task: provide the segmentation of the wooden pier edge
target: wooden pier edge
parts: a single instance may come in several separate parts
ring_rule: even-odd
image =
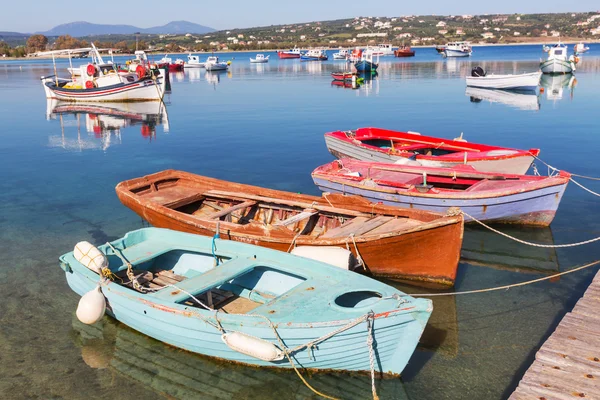
[[[545,400],[600,399],[600,272],[598,272],[583,296],[577,303],[572,311],[566,314],[556,329],[536,354],[534,362],[524,375],[516,389],[508,400]]]

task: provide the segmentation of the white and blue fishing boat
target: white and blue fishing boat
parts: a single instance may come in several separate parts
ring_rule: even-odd
[[[373,72],[377,70],[379,64],[378,61],[379,57],[377,54],[377,61],[373,60],[374,54],[366,49],[362,54],[360,59],[353,64],[358,72]]]
[[[304,53],[300,56],[301,61],[324,61],[328,60],[328,57],[325,51],[326,50],[318,49],[311,49]]]
[[[410,165],[411,160],[399,160],[398,164],[380,163],[347,159],[342,159],[326,164],[315,169],[312,174],[314,183],[324,192],[360,195],[372,202],[439,212],[449,212],[454,207],[465,212],[465,222],[475,220],[502,223],[547,226],[552,222],[570,178],[570,174],[562,171],[552,176],[534,176],[485,172],[478,172],[470,165],[459,165],[448,168],[427,167]],[[465,152],[464,163],[468,163],[468,156]]]
[[[540,61],[540,69],[545,74],[568,74],[573,73],[576,69],[576,58],[573,56],[568,56],[568,47],[560,42],[551,47],[545,47],[544,51],[548,53],[548,59]]]
[[[257,54],[255,58],[250,58],[250,62],[253,63],[268,63],[269,59],[269,55],[265,56],[264,54]]]
[[[208,57],[205,63],[205,69],[208,71],[222,71],[227,70],[230,63],[230,61],[226,62],[220,62],[218,57],[216,56],[211,56],[209,57]]]
[[[412,298],[392,287],[347,270],[303,257],[238,242],[155,228],[147,228],[128,233],[122,238],[97,248],[86,242],[77,243],[74,251],[60,257],[60,265],[72,290],[82,296],[76,315],[84,323],[96,323],[106,313],[134,329],[163,342],[192,352],[250,365],[289,368],[296,366],[312,369],[364,371],[400,374],[410,358],[432,311],[432,301]]]

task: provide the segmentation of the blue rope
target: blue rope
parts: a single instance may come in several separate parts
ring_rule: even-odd
[[[216,239],[219,239],[220,237],[218,229],[217,228],[216,234],[213,236],[212,241],[212,247],[211,245],[212,250],[212,254],[215,260],[215,265],[218,266],[219,264],[219,262],[218,257],[217,257],[215,252],[216,248]]]

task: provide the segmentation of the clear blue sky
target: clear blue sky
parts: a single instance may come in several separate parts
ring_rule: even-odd
[[[84,21],[106,24],[127,24],[145,28],[164,24],[174,20],[186,20],[219,29],[227,29],[344,18],[358,16],[394,16],[414,14],[421,15],[427,14],[448,15],[458,14],[535,13],[585,11],[600,11],[600,0],[579,0],[575,1],[553,0],[504,0],[498,1],[478,0],[434,0],[419,2],[406,2],[395,0],[289,0],[228,0],[222,1],[180,0],[166,1],[162,0],[81,2],[71,0],[33,1],[11,1],[4,5],[0,18],[0,31],[30,32],[47,30],[59,24],[77,21]]]

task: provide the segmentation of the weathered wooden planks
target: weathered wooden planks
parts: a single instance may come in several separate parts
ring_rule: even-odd
[[[509,400],[563,400],[579,398],[600,400],[600,271],[596,276],[584,295],[578,302],[571,313],[567,314],[553,333],[536,354],[535,361],[525,374]]]

